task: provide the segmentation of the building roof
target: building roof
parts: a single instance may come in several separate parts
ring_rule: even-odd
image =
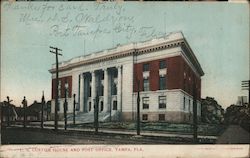
[[[63,71],[71,69],[82,65],[86,65],[90,64],[104,61],[122,57],[127,56],[138,54],[142,54],[152,52],[161,49],[165,49],[174,47],[181,46],[181,47],[191,62],[195,67],[201,76],[205,75],[200,65],[191,48],[187,42],[182,32],[180,31],[178,32],[172,32],[162,37],[155,39],[140,42],[136,43],[132,43],[124,45],[117,45],[116,47],[96,52],[86,55],[76,57],[69,60],[65,61],[59,63],[59,71]],[[53,64],[51,69],[48,71],[51,73],[55,73],[55,64]]]

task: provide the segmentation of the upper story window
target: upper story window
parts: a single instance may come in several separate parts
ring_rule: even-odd
[[[99,96],[103,96],[104,92],[104,86],[102,84],[100,85]]]
[[[113,95],[117,95],[117,85],[114,83],[113,82],[111,89],[111,94]]]
[[[159,63],[159,68],[162,69],[166,68],[166,61],[165,60],[161,60]]]
[[[91,97],[91,93],[92,89],[91,91],[91,86],[89,86],[88,98],[89,97]]]
[[[149,71],[149,63],[145,64],[143,64],[143,72],[148,71]]]
[[[166,76],[160,76],[159,81],[159,90],[163,90],[166,89]]]
[[[143,97],[142,100],[143,105],[143,109],[149,109],[149,97]]]
[[[143,91],[149,91],[149,79],[144,79],[143,82]]]

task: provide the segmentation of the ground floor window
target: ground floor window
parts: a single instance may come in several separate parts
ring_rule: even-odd
[[[100,104],[101,106],[100,111],[103,111],[104,105],[103,106],[103,102],[102,100]]]
[[[143,109],[149,109],[149,97],[143,97],[142,100],[143,105]]]
[[[89,111],[91,111],[91,102],[89,102]]]
[[[113,110],[117,110],[117,101],[113,101]]]
[[[166,107],[166,96],[159,96],[159,108],[161,109],[165,109]]]
[[[159,121],[165,121],[165,114],[159,114]]]
[[[142,120],[145,121],[149,120],[148,119],[148,115],[147,114],[143,114],[142,116]]]

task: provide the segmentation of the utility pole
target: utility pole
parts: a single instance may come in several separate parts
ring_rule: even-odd
[[[197,143],[197,129],[198,125],[196,124],[198,124],[197,119],[197,99],[196,94],[197,96],[196,92],[196,88],[197,90],[196,85],[196,81],[194,78],[193,87],[193,139],[194,143]]]
[[[45,101],[44,94],[44,90],[43,93],[41,103],[42,104],[41,111],[41,127],[43,130],[44,126],[44,117],[43,119],[44,113],[44,109]]]
[[[50,52],[56,55],[56,84],[55,99],[55,130],[59,129],[58,128],[58,79],[59,81],[58,76],[58,55],[62,56],[62,54],[61,54],[57,51],[62,51],[62,50],[56,47],[51,47],[50,45],[50,49],[52,49],[55,51],[50,50]]]
[[[11,99],[10,101],[9,96],[7,96],[7,104],[8,102],[7,107],[7,126],[10,126],[10,102],[14,101],[12,100]]]
[[[137,78],[138,88],[137,92],[138,90],[137,95],[137,135],[140,135],[140,87],[139,89],[140,85],[140,82]]]
[[[73,125],[75,125],[75,115],[76,103],[75,98],[76,94],[73,94],[73,100],[74,98],[73,103]]]
[[[23,123],[23,127],[26,128],[26,111],[27,103],[25,95],[24,98],[22,102],[23,106],[24,116]]]
[[[64,88],[65,88],[64,94],[65,94],[64,110],[64,116],[65,126],[64,127],[66,131],[67,129],[67,108],[68,104],[67,100],[68,86],[67,80],[66,80]]]
[[[49,113],[48,101],[46,104],[46,121],[48,121],[48,120],[49,115],[48,117]]]

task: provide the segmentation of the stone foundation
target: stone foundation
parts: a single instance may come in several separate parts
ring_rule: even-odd
[[[193,121],[193,115],[189,113],[187,113],[176,111],[170,111],[168,112],[150,112],[144,113],[146,112],[141,112],[141,117],[140,117],[142,122],[149,122],[147,121],[154,122],[163,122],[180,123],[192,123]],[[122,121],[132,121],[136,120],[136,113],[133,114],[132,112],[123,112],[122,115]],[[165,120],[159,120],[159,114],[165,114]],[[143,120],[142,118],[143,114],[147,114],[148,115],[148,119],[147,120]],[[201,117],[198,117],[198,121],[199,119]],[[134,114],[134,119],[133,117]]]

